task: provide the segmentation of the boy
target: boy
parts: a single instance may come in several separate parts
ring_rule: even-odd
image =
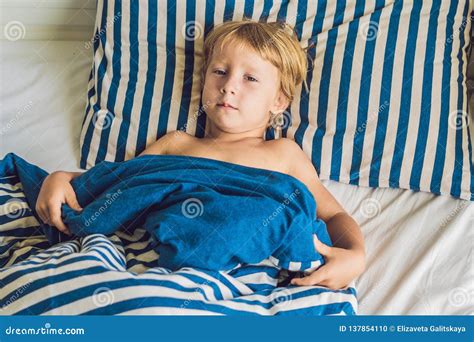
[[[156,154],[181,155],[214,159],[246,166],[277,171],[295,177],[306,185],[313,195],[317,204],[317,216],[325,222],[334,247],[330,247],[314,238],[315,249],[325,257],[325,265],[305,277],[292,279],[293,285],[319,285],[334,289],[344,288],[365,270],[365,253],[363,237],[358,225],[345,211],[337,201],[323,186],[310,160],[294,141],[286,138],[269,141],[264,140],[264,133],[274,119],[284,112],[293,99],[295,88],[305,79],[307,66],[306,56],[299,44],[292,29],[282,23],[258,23],[250,21],[228,22],[216,27],[207,37],[204,45],[205,63],[203,70],[203,88],[202,99],[207,116],[206,134],[204,138],[197,138],[181,131],[170,132],[149,146],[139,155]],[[68,234],[67,228],[61,220],[61,204],[66,203],[76,210],[81,210],[69,181],[82,173],[58,171],[48,176],[43,184],[38,199],[36,209],[41,219]]]

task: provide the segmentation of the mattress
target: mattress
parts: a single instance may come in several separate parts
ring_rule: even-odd
[[[385,188],[374,189],[338,183],[333,181],[322,182],[360,225],[365,238],[367,254],[367,271],[355,281],[359,304],[358,315],[445,315],[473,314],[474,301],[473,232],[474,204],[470,202],[408,190]],[[0,64],[2,88],[0,96],[0,157],[13,152],[50,172],[60,170],[78,171],[79,137],[86,101],[86,90],[92,56],[83,41],[23,41],[0,41]]]

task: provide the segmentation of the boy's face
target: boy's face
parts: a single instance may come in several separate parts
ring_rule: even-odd
[[[209,119],[223,131],[230,133],[241,133],[261,127],[266,128],[271,112],[280,113],[287,108],[288,102],[280,90],[279,70],[271,63],[263,59],[255,52],[247,48],[232,46],[224,46],[221,51],[215,50],[206,72],[202,100],[206,106],[205,110]]]

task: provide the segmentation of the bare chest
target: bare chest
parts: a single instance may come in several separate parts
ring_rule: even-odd
[[[192,139],[192,141],[174,146],[168,149],[168,154],[181,155],[206,158],[237,164],[245,166],[270,170],[276,171],[288,174],[288,165],[279,154],[275,147],[275,144],[265,143],[259,145],[237,144],[218,144],[211,141],[203,142],[202,139]]]

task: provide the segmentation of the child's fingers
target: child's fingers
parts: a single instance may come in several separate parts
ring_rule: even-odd
[[[61,218],[61,214],[60,207],[53,207],[51,208],[50,209],[50,224],[54,226],[63,233],[70,234],[68,229],[63,222]]]
[[[328,256],[331,252],[331,247],[327,245],[322,242],[317,238],[316,234],[313,234],[313,240],[316,251],[320,253],[321,255]]]
[[[74,194],[68,194],[66,197],[66,203],[73,209],[77,211],[81,211],[82,209],[77,200],[77,199]]]
[[[318,285],[318,284],[322,285],[321,283],[325,281],[326,277],[326,275],[324,271],[320,269],[316,271],[305,277],[301,278],[295,278],[291,280],[291,284],[294,285],[303,286]]]
[[[43,209],[38,207],[37,209],[36,207],[36,211],[38,215],[43,223],[47,223],[47,218],[45,214],[44,215],[44,211]]]

